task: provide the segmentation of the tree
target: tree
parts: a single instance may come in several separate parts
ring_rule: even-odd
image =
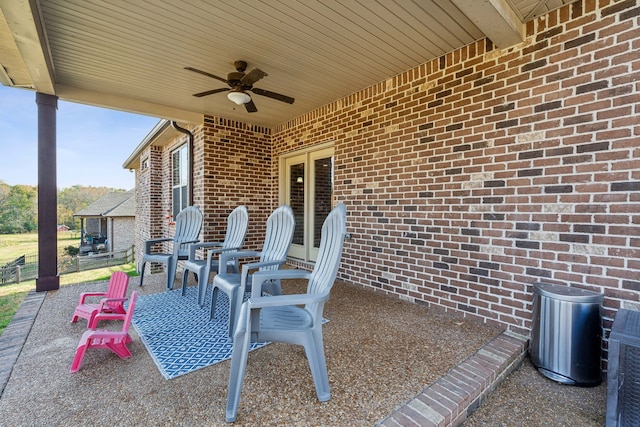
[[[37,211],[36,206],[37,196],[34,187],[28,186],[17,185],[10,187],[7,194],[3,190],[0,194],[0,232],[5,234],[14,233],[30,232],[37,229]]]
[[[10,186],[0,179],[0,234],[9,234],[36,231],[38,226],[37,217],[38,213],[37,198],[37,186],[20,185]],[[73,229],[79,228],[79,220],[73,217],[74,213],[86,207],[107,193],[115,191],[125,191],[104,187],[85,187],[77,185],[58,191],[57,223],[66,225]]]
[[[111,188],[105,187],[85,187],[76,185],[62,190],[58,191],[58,224],[64,224],[73,229],[79,228],[79,220],[73,217],[73,214],[86,207],[109,192],[118,191]]]
[[[0,180],[0,206],[1,206],[8,195],[11,189],[11,186],[10,186],[4,182],[5,181]]]

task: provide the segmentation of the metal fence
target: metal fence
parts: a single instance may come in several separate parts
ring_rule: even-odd
[[[71,256],[59,256],[58,263],[58,275],[126,264],[134,261],[134,247],[125,250],[88,255],[69,257]],[[29,256],[24,255],[3,265],[0,269],[0,286],[30,280],[36,279],[38,274],[38,264],[36,255]]]

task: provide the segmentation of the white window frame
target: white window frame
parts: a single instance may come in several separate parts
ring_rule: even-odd
[[[171,184],[172,206],[171,210],[173,221],[182,209],[186,208],[188,203],[189,183],[189,171],[188,144],[184,144],[175,150],[171,152]]]

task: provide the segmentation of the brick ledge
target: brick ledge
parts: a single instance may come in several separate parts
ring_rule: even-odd
[[[528,338],[513,332],[505,331],[480,348],[477,352],[455,367],[442,377],[438,379],[414,398],[375,425],[384,427],[433,426],[444,427],[460,425],[468,418],[503,380],[521,364],[528,348]]]

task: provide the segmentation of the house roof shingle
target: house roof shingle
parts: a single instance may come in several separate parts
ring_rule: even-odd
[[[135,196],[133,193],[131,197],[109,211],[104,213],[103,216],[108,217],[135,217],[136,203]]]
[[[126,192],[112,192],[105,195],[88,206],[74,213],[74,216],[88,217],[105,216],[135,216],[135,193],[133,189]]]

